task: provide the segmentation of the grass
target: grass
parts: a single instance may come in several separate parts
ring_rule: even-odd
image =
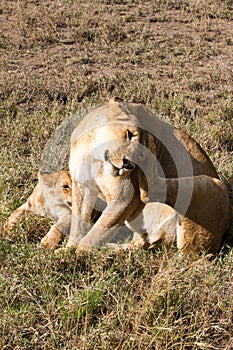
[[[186,131],[200,143],[210,156],[223,180],[232,175],[233,130],[232,55],[232,1],[170,1],[104,0],[80,2],[60,0],[60,2],[24,0],[16,2],[2,0],[0,6],[1,33],[0,38],[0,118],[1,124],[0,147],[0,229],[12,210],[22,204],[33,189],[43,150],[47,141],[59,124],[73,114],[104,102],[111,96],[116,95],[130,101],[142,102],[163,118]],[[197,260],[181,256],[175,251],[146,251],[113,253],[104,249],[90,253],[70,254],[59,259],[53,252],[40,251],[37,245],[41,237],[48,231],[50,221],[40,218],[28,217],[16,228],[13,242],[0,241],[0,345],[2,349],[158,349],[164,350],[233,349],[232,280],[233,255],[231,246],[225,244],[220,255],[211,260],[203,255]],[[228,239],[229,245],[233,233],[231,228]]]
[[[2,270],[6,272],[1,275],[1,330],[3,347],[26,349],[83,349],[102,349],[106,347],[110,349],[200,349],[211,348],[223,349],[232,337],[232,251],[210,262],[204,255],[197,262],[185,257],[181,257],[174,252],[163,252],[140,251],[133,254],[123,252],[115,254],[108,251],[93,252],[89,254],[82,254],[75,257],[71,254],[60,259],[51,252],[42,252],[31,246],[18,242],[12,246],[7,241],[1,246],[4,256],[4,260]],[[5,271],[9,263],[11,268]]]

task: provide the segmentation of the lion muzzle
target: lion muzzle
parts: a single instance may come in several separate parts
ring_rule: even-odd
[[[135,164],[131,161],[124,155],[123,157],[115,156],[114,158],[114,155],[110,155],[109,151],[107,148],[104,155],[105,161],[109,162],[114,168],[118,170],[118,174],[121,176],[122,176],[135,168]]]

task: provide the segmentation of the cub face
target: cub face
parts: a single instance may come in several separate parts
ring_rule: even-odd
[[[72,205],[72,182],[70,174],[68,171],[61,171],[61,178],[60,180],[65,202],[71,207]]]

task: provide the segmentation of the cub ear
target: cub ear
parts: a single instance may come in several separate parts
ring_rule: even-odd
[[[51,173],[39,171],[38,174],[38,179],[41,184],[43,183],[44,184],[49,187],[54,187],[57,182],[58,180],[59,182],[59,172],[51,172]]]

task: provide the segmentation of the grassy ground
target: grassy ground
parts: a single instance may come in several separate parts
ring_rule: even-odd
[[[143,102],[150,108],[197,139],[210,156],[223,180],[232,175],[233,129],[233,63],[232,56],[233,46],[233,1],[180,1],[176,0],[158,1],[121,0],[75,1],[68,0],[52,1],[23,0],[19,1],[1,0],[0,7],[0,116],[1,123],[0,146],[0,228],[11,211],[24,201],[32,191],[44,146],[56,127],[72,113],[106,101],[111,95],[117,95],[129,101]],[[180,256],[176,251],[166,252],[140,251],[136,253],[112,253],[105,250],[77,256],[69,255],[60,260],[52,252],[38,251],[37,244],[48,229],[49,221],[39,218],[26,218],[15,232],[15,242],[0,241],[0,345],[2,349],[170,349],[233,349],[233,250],[225,245],[221,254],[211,261],[202,256],[198,261]]]

